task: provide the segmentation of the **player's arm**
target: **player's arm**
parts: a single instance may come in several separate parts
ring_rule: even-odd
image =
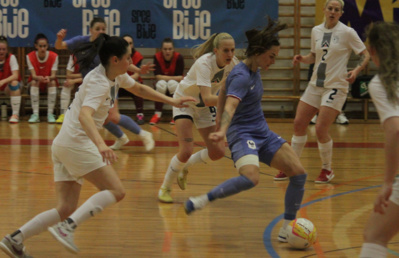
[[[366,48],[365,50],[359,53],[360,57],[360,59],[356,68],[349,72],[348,73],[348,77],[346,80],[350,83],[352,84],[356,79],[359,73],[364,69],[365,69],[370,59],[370,55]]]
[[[86,134],[92,141],[97,147],[99,151],[103,158],[103,161],[107,163],[108,164],[110,164],[117,160],[117,157],[115,153],[106,145],[97,128],[94,121],[93,117],[92,117],[95,111],[92,107],[84,106],[83,106],[79,114],[79,120],[81,124],[82,127],[86,133]]]
[[[167,81],[171,80],[175,80],[175,81],[179,82],[185,78],[181,75],[172,76],[162,75],[156,75],[155,77],[156,81],[163,80]]]
[[[0,85],[7,84],[8,84],[13,81],[16,80],[18,80],[19,75],[19,71],[18,70],[14,70],[10,76],[2,80],[0,80]]]
[[[315,63],[315,53],[311,52],[307,55],[305,56],[299,55],[295,55],[293,58],[293,62],[292,60],[293,65],[296,65],[301,62],[307,64],[311,64]]]
[[[145,99],[161,102],[172,105],[176,107],[187,107],[187,105],[183,103],[190,101],[193,102],[197,101],[194,98],[190,97],[172,98],[160,93],[156,91],[152,88],[146,85],[136,82],[135,82],[134,86],[129,88],[124,88],[128,91],[132,93],[137,96],[141,97]]]
[[[217,131],[220,127],[221,115],[223,114],[226,101],[226,83],[225,85],[226,80],[224,79],[222,82],[218,96],[217,106],[216,121],[216,129]]]
[[[220,126],[218,131],[214,133],[211,133],[209,137],[210,139],[216,142],[222,140],[224,140],[224,138],[227,132],[229,126],[237,108],[240,102],[240,100],[234,97],[233,97],[228,96],[226,100],[226,104],[225,104],[223,113],[221,116],[220,122]]]
[[[203,103],[199,103],[202,104],[205,106],[217,106],[218,96],[212,94],[211,91],[211,87],[203,86],[198,85],[199,89],[200,89],[200,93],[202,100]]]
[[[65,38],[67,31],[68,30],[62,29],[56,34],[57,38],[54,45],[56,49],[60,50],[63,49],[68,49],[68,47],[65,41],[62,40]]]

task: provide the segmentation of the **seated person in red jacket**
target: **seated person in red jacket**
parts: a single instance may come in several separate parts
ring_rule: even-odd
[[[39,115],[39,96],[40,92],[44,92],[47,87],[48,101],[48,112],[47,119],[49,123],[55,123],[54,108],[56,100],[56,96],[58,83],[56,76],[58,68],[58,55],[54,52],[48,50],[49,45],[47,37],[44,34],[40,33],[35,36],[34,44],[37,51],[33,51],[26,55],[28,68],[31,74],[28,80],[30,84],[30,88],[31,102],[33,113],[28,121],[30,123],[35,123],[40,122]]]
[[[182,55],[174,50],[174,44],[171,38],[165,38],[162,43],[161,52],[156,53],[154,57],[155,71],[154,71],[156,82],[155,89],[159,92],[171,96],[173,95],[176,89],[179,82],[183,79],[184,67],[184,60]],[[159,122],[162,115],[163,103],[159,102],[155,102],[155,113],[150,121],[151,126]],[[174,124],[174,120],[172,118],[171,124]]]
[[[8,53],[8,43],[6,37],[0,35],[0,91],[4,91],[8,95],[10,95],[10,99],[12,110],[12,115],[9,120],[10,123],[19,123],[19,113],[21,101],[20,81],[19,70],[19,66],[16,57],[12,54]]]

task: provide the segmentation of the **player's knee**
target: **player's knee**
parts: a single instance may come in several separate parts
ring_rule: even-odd
[[[54,80],[50,80],[49,84],[47,85],[50,87],[56,87],[57,85],[56,86],[56,81]]]
[[[161,80],[157,82],[156,85],[156,91],[157,91],[163,94],[166,94],[167,88],[167,82],[163,80]]]
[[[174,80],[171,80],[167,82],[167,88],[169,92],[169,93],[173,95],[176,90],[177,86],[178,86],[178,82]]]
[[[244,176],[248,178],[248,179],[252,181],[252,182],[255,186],[258,185],[260,177],[259,173],[259,169],[258,167],[253,165],[249,166],[248,165],[240,168],[239,173]]]
[[[10,92],[11,91],[18,91],[20,88],[20,83],[17,81],[16,80],[12,81],[9,85]]]
[[[111,192],[114,194],[114,195],[117,202],[121,201],[125,197],[126,193],[125,189],[122,187],[119,189],[117,189]]]

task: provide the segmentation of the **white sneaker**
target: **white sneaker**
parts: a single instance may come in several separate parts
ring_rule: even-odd
[[[199,196],[195,197],[191,197],[184,203],[184,207],[186,214],[189,214],[196,210],[198,210],[204,208],[209,202],[209,200],[207,194]]]
[[[337,116],[336,121],[336,123],[339,124],[343,125],[348,124],[349,124],[349,121],[345,115],[345,114],[346,113],[342,112]]]
[[[140,137],[143,143],[144,147],[147,152],[151,151],[154,147],[155,146],[155,142],[154,142],[152,133],[151,133],[147,131],[143,130],[140,133],[139,137]]]
[[[14,115],[11,116],[9,120],[9,123],[14,124],[18,123],[19,121],[19,116],[14,114]]]
[[[57,240],[62,244],[63,244],[66,249],[71,252],[77,254],[79,251],[78,247],[75,245],[74,240],[74,229],[66,222],[60,222],[55,225],[51,227],[48,227],[49,232],[53,235],[53,237]]]
[[[318,115],[316,114],[312,119],[310,122],[310,124],[316,124],[317,118]]]
[[[288,234],[286,228],[281,227],[279,231],[278,240],[279,242],[286,243],[288,242],[287,237]]]
[[[115,150],[119,150],[121,147],[129,142],[129,139],[126,134],[123,134],[123,136],[117,139],[113,145],[109,147],[112,149]]]
[[[19,243],[19,244],[9,235],[7,235],[1,240],[0,245],[0,249],[10,257],[25,258],[30,258],[33,256],[31,256],[27,253],[23,244],[24,243]]]

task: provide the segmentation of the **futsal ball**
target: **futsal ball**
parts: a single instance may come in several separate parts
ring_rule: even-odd
[[[294,248],[299,249],[304,249],[308,247],[313,245],[316,241],[317,239],[317,235],[316,228],[311,221],[308,220],[304,218],[298,218],[292,221],[291,221],[287,227],[287,240],[290,245]]]

